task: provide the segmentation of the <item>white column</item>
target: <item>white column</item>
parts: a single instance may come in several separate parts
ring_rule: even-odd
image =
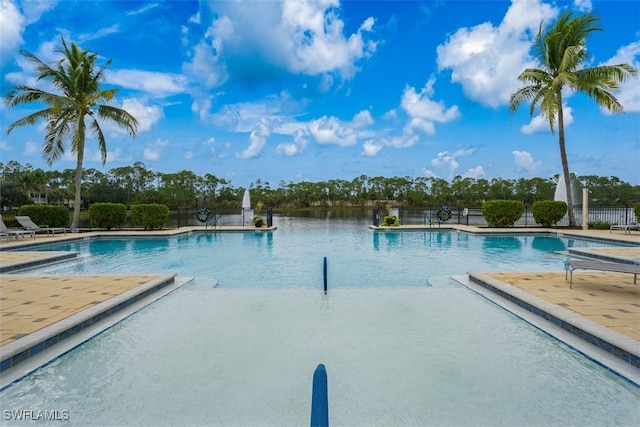
[[[583,188],[583,196],[582,217],[582,229],[587,231],[588,227],[588,201],[589,189],[587,188]]]

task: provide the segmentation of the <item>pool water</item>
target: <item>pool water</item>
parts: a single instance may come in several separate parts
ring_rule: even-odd
[[[553,252],[572,247],[595,246],[601,243],[539,236],[486,238],[453,232],[374,233],[357,227],[332,228],[312,221],[309,228],[283,228],[269,234],[196,234],[169,239],[101,240],[76,243],[69,248],[92,256],[39,270],[42,274],[67,273],[174,271],[196,279],[1,392],[2,410],[66,410],[70,419],[64,425],[296,426],[309,424],[312,376],[317,363],[324,363],[328,372],[330,422],[334,425],[363,426],[467,425],[516,426],[640,425],[640,389],[447,277],[470,270],[561,270],[564,257]],[[322,294],[322,257],[329,258],[329,294]],[[214,288],[212,277],[221,282]]]
[[[73,250],[82,254],[78,260],[32,270],[28,274],[107,274],[116,272],[147,273],[162,271],[176,272],[180,276],[195,277],[200,284],[208,283],[230,288],[318,288],[323,286],[323,258],[327,258],[329,288],[427,286],[429,278],[464,273],[470,271],[521,270],[525,260],[530,271],[563,271],[565,256],[559,253],[571,247],[590,247],[607,246],[601,242],[540,235],[518,236],[481,236],[453,231],[374,232],[345,221],[298,220],[274,232],[238,233],[198,233],[169,238],[99,239],[47,246],[45,250]],[[301,228],[300,222],[308,223],[309,227]]]

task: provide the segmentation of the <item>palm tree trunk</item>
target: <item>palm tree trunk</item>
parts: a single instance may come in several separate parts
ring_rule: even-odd
[[[82,180],[84,149],[84,138],[81,143],[78,144],[77,153],[77,164],[75,172],[75,190],[74,207],[73,218],[71,228],[72,232],[75,233],[79,232],[80,211],[81,207],[81,188]]]
[[[571,186],[571,179],[568,164],[565,142],[564,124],[562,104],[562,100],[561,89],[558,89],[557,95],[559,104],[558,113],[558,129],[560,153],[567,197],[567,207],[569,219],[569,226],[573,227],[576,225],[573,207],[573,198]]]

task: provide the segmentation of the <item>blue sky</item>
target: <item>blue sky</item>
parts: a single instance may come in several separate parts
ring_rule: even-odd
[[[28,1],[0,0],[0,59],[2,96],[17,84],[36,84],[34,72],[18,51],[24,49],[49,62],[55,61],[61,38],[100,54],[101,60],[112,59],[103,87],[121,87],[114,104],[131,112],[141,123],[136,139],[105,123],[109,160],[102,166],[95,141],[88,140],[84,167],[105,171],[139,161],[156,172],[171,173],[187,168],[200,176],[209,173],[230,180],[234,186],[247,186],[258,178],[275,188],[280,182],[320,181],[368,176],[432,176],[450,180],[457,175],[481,178],[549,177],[561,171],[557,134],[551,135],[547,121],[530,117],[528,104],[512,115],[508,110],[508,96],[521,86],[516,77],[527,67],[535,66],[528,50],[541,21],[550,22],[564,10],[591,11],[601,18],[604,31],[594,33],[589,40],[590,65],[627,62],[640,69],[640,2],[583,0],[550,2],[539,0],[486,1],[348,1],[328,0],[268,2],[264,1]],[[570,170],[579,175],[613,176],[640,185],[640,77],[622,86],[616,95],[625,108],[625,115],[608,115],[584,95],[565,93],[566,136]],[[43,125],[23,128],[6,135],[6,126],[31,111],[24,107],[10,109],[0,106],[0,161],[14,160],[48,170],[75,168],[75,158],[69,153],[50,168],[42,159]]]

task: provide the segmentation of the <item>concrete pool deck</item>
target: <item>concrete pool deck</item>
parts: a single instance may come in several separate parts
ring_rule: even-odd
[[[0,273],[0,353],[2,360],[2,388],[12,379],[7,373],[17,366],[21,370],[10,375],[24,375],[21,363],[30,355],[24,351],[40,352],[48,342],[65,338],[66,331],[76,328],[78,324],[96,323],[117,305],[148,297],[157,298],[185,283],[184,279],[176,281],[175,275],[169,274],[146,275],[31,276]],[[574,273],[574,286],[570,290],[564,271],[554,272],[468,272],[467,282],[486,282],[502,292],[525,301],[536,309],[550,311],[569,319],[607,344],[619,344],[637,360],[640,356],[640,285],[633,285],[633,276],[629,274],[580,271]],[[133,232],[129,231],[94,232],[50,236],[38,235],[36,239],[4,240],[0,243],[0,272],[16,271],[43,263],[62,262],[77,257],[77,253],[53,252],[48,253],[24,251],[30,246],[104,236],[111,237],[140,236],[170,236],[202,231],[205,227],[190,227],[181,229]],[[561,234],[567,237],[593,238],[637,245],[619,248],[606,247],[577,251],[575,255],[628,261],[640,257],[640,234],[624,234],[615,232],[591,230],[553,230],[553,234]],[[475,233],[548,233],[547,229],[482,229],[464,226],[451,226],[446,228]],[[258,232],[271,230],[246,227],[229,227],[226,231]],[[21,248],[23,252],[12,251]]]

